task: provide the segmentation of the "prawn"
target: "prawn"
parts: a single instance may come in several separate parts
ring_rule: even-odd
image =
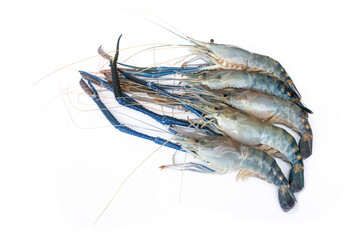
[[[180,134],[175,136],[175,140],[189,153],[194,155],[204,162],[206,167],[204,170],[200,170],[196,169],[196,171],[206,173],[224,173],[232,171],[239,171],[236,178],[245,179],[250,176],[262,179],[274,184],[278,187],[278,197],[280,205],[283,211],[287,212],[294,206],[296,200],[286,178],[277,164],[273,157],[259,150],[239,143],[226,136],[198,136],[194,134]],[[162,166],[161,168],[183,169],[183,164],[178,165]],[[192,170],[192,164],[185,166],[185,170]],[[217,170],[207,170],[206,168],[214,168]]]
[[[225,44],[216,44],[212,38],[209,42],[203,42],[190,37],[182,33],[177,33],[164,26],[157,23],[153,22],[160,27],[193,44],[189,48],[195,57],[192,59],[182,64],[182,67],[198,59],[202,59],[211,65],[203,68],[203,70],[226,69],[263,73],[277,78],[292,90],[296,97],[300,99],[301,95],[297,89],[293,81],[282,65],[274,59],[267,56],[251,52],[236,46]]]

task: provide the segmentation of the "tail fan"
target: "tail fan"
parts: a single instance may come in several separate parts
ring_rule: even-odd
[[[293,208],[295,204],[296,200],[294,195],[289,188],[286,188],[285,185],[283,185],[279,187],[278,194],[279,202],[281,207],[284,212],[287,212]]]
[[[312,155],[312,142],[313,144],[312,136],[308,137],[309,136],[302,136],[299,143],[300,153],[302,155],[303,159],[305,159]]]
[[[313,112],[309,109],[299,100],[293,102],[306,112],[312,114]]]
[[[302,190],[304,186],[304,168],[303,161],[301,160],[296,163],[293,166],[290,172],[290,174],[289,181],[291,186],[291,190],[294,192],[298,192]]]

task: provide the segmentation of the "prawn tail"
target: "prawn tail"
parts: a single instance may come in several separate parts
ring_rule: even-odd
[[[305,159],[312,155],[312,147],[313,141],[312,136],[303,135],[299,142],[300,154],[302,155],[303,159]]]
[[[308,113],[312,114],[313,112],[308,108],[300,101],[299,100],[295,100],[294,103],[297,105],[303,110]]]
[[[296,200],[296,199],[292,191],[285,185],[281,185],[279,188],[278,193],[279,202],[281,207],[284,212],[287,212],[293,208],[295,204]]]
[[[298,161],[294,164],[290,172],[290,176],[289,178],[291,191],[294,192],[298,192],[302,190],[304,186],[304,168],[303,161],[301,160],[299,161]]]
[[[298,98],[301,99],[301,95],[299,91],[299,89],[298,91],[293,81],[291,80],[287,80],[286,82],[285,80],[285,84],[290,90],[291,88],[291,92]]]

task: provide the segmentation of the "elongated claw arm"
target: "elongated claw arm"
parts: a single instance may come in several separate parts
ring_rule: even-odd
[[[116,63],[120,65],[131,68],[132,69],[119,69],[126,73],[131,74],[142,77],[155,78],[169,75],[179,73],[191,73],[198,72],[204,70],[205,70],[209,67],[206,65],[202,65],[196,66],[192,65],[187,68],[177,67],[165,67],[163,66],[150,68],[146,68],[129,65],[121,63]]]
[[[80,84],[83,89],[92,99],[97,105],[104,115],[113,126],[118,130],[127,134],[146,139],[160,145],[163,145],[170,148],[177,150],[183,151],[180,145],[171,142],[167,140],[163,139],[159,137],[154,137],[134,130],[122,124],[116,119],[105,105],[101,100],[95,88],[91,83],[89,80],[87,85],[84,80],[80,80]]]
[[[121,97],[117,98],[116,99],[116,100],[119,104],[135,110],[145,114],[152,118],[163,125],[175,125],[184,126],[186,127],[191,125],[190,123],[184,120],[164,115],[161,115],[154,112],[144,107],[138,102],[131,97],[126,94],[122,92],[121,93]],[[82,71],[80,71],[81,76],[87,80],[104,87],[109,90],[113,92],[114,91],[113,86],[100,78],[97,77],[89,73]]]

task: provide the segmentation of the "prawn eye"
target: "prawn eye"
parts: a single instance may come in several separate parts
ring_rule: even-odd
[[[227,97],[231,95],[231,93],[226,93],[222,95],[225,97]]]
[[[210,43],[214,43],[214,39],[210,39]]]
[[[222,107],[215,107],[215,110],[222,110],[224,108]]]
[[[205,77],[206,75],[205,71],[203,74],[202,72],[202,76]]]
[[[195,139],[195,143],[199,143],[199,139]]]

